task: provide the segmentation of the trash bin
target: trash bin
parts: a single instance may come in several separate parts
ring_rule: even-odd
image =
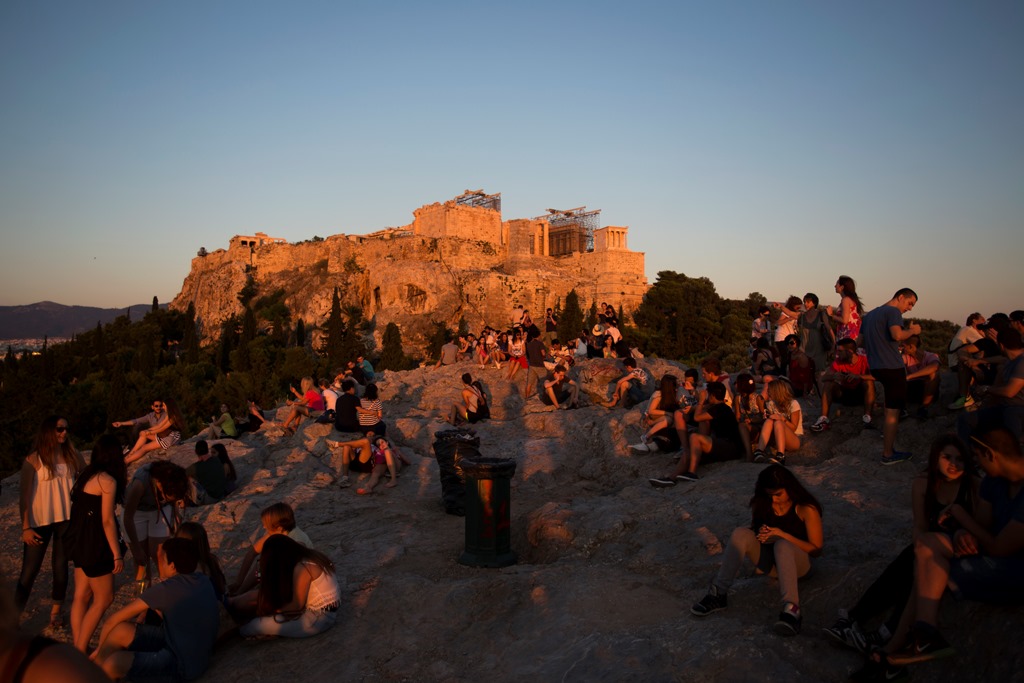
[[[502,567],[515,564],[517,560],[516,554],[511,550],[510,515],[510,481],[515,472],[516,464],[512,459],[478,457],[473,459],[466,458],[461,464],[466,478],[465,550],[459,558],[461,564],[480,567]]]
[[[467,459],[480,457],[479,448],[480,441],[473,431],[464,428],[439,430],[435,435],[433,449],[438,465],[439,476],[442,489],[442,503],[447,513],[458,516],[465,516],[465,480],[462,463]]]

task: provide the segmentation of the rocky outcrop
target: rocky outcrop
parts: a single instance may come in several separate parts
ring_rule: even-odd
[[[638,439],[641,408],[609,410],[587,403],[581,410],[555,412],[521,396],[523,374],[512,386],[501,371],[465,365],[385,374],[380,382],[390,435],[414,465],[400,475],[398,486],[364,497],[335,485],[339,463],[324,442],[330,427],[305,423],[294,437],[274,428],[227,443],[240,475],[240,489],[218,504],[188,510],[188,516],[204,524],[229,576],[235,572],[262,507],[282,499],[294,505],[300,525],[337,564],[343,597],[337,625],[325,634],[301,641],[250,642],[231,637],[218,647],[210,670],[199,680],[406,681],[465,682],[487,680],[586,681],[839,681],[860,664],[857,654],[830,646],[820,630],[834,622],[837,608],[848,607],[910,539],[909,490],[935,435],[951,429],[955,415],[942,414],[926,422],[907,421],[900,426],[899,445],[915,453],[915,461],[892,467],[879,467],[880,432],[860,428],[859,413],[843,410],[829,432],[808,436],[789,464],[824,505],[825,548],[812,577],[801,582],[803,634],[784,640],[770,631],[779,607],[777,587],[770,578],[747,576],[734,585],[727,610],[700,620],[690,615],[689,606],[704,594],[732,528],[749,523],[748,501],[761,466],[740,462],[707,465],[696,482],[656,491],[646,478],[666,472],[670,455],[630,456],[625,445]],[[515,459],[518,468],[512,482],[512,546],[520,562],[501,570],[469,568],[456,563],[464,545],[464,520],[444,514],[431,444],[441,416],[458,397],[462,371],[480,375],[497,413],[494,419],[475,426],[483,455]],[[943,632],[959,651],[955,658],[913,668],[916,679],[932,681],[1020,681],[1024,657],[1016,641],[1022,608],[945,601],[941,615]],[[36,631],[47,623],[48,562],[30,601],[24,627]],[[17,526],[10,523],[0,540],[8,586],[16,576],[20,551]],[[0,510],[7,520],[17,520],[17,478],[4,481]],[[117,576],[117,607],[131,598],[128,575]],[[184,464],[193,459],[191,443],[173,448],[170,457]],[[673,365],[644,359],[641,364],[656,377]],[[816,400],[803,400],[807,422],[816,414]],[[601,396],[600,381],[591,381],[588,395]]]

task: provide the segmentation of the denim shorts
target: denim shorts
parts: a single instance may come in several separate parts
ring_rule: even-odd
[[[176,657],[168,647],[165,636],[163,627],[146,624],[137,624],[135,635],[127,650],[134,653],[132,664],[126,677],[131,680],[164,681],[178,681],[178,667]]]

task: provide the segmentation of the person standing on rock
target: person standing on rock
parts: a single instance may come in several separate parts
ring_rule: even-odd
[[[551,345],[557,337],[557,330],[558,320],[553,313],[553,309],[547,307],[545,318],[545,340],[548,345]]]
[[[533,326],[527,331],[526,356],[528,365],[526,382],[524,388],[523,399],[529,399],[533,392],[545,379],[547,375],[547,369],[545,365],[545,361],[548,355],[546,347],[539,339],[539,331]]]
[[[908,287],[897,291],[887,303],[874,309],[864,316],[861,329],[871,375],[883,386],[885,397],[882,464],[888,465],[910,459],[912,453],[894,450],[900,414],[906,406],[907,390],[907,372],[900,350],[900,342],[920,333],[921,329],[919,324],[904,325],[903,315],[913,309],[918,299],[917,294]]]

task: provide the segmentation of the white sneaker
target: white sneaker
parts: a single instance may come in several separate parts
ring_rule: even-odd
[[[830,421],[828,417],[824,416],[820,416],[810,428],[814,432],[819,432],[823,431],[829,427]]]
[[[647,443],[642,441],[642,442],[635,444],[629,445],[628,448],[633,451],[639,453],[652,453],[652,447]]]
[[[864,414],[862,417],[862,422],[864,427],[868,427],[872,426],[872,417],[868,414]]]

